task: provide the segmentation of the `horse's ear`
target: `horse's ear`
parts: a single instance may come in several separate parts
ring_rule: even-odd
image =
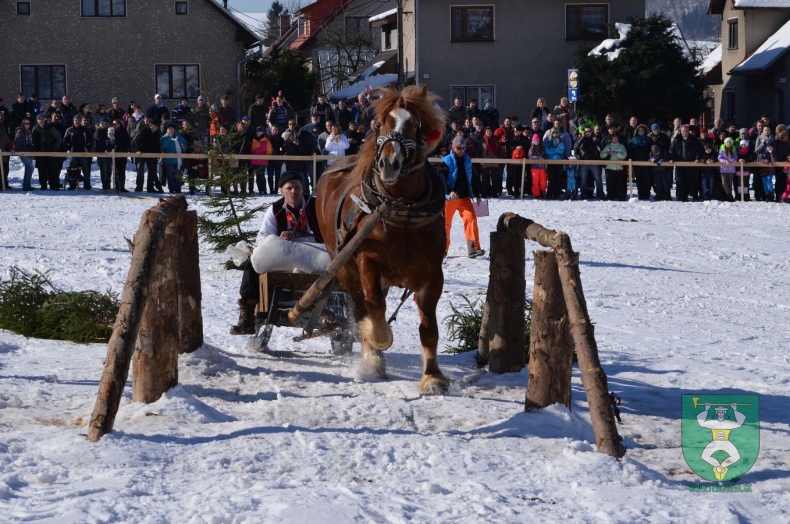
[[[420,95],[425,96],[427,96],[428,91],[427,88],[427,84],[422,84],[420,92]]]

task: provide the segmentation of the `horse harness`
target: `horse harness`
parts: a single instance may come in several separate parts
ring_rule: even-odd
[[[446,188],[444,178],[439,175],[434,167],[426,159],[413,166],[413,161],[417,149],[422,143],[421,133],[418,129],[419,143],[405,137],[402,133],[395,131],[379,136],[380,124],[375,127],[377,137],[374,164],[377,164],[383,147],[386,143],[394,141],[399,143],[406,152],[406,158],[400,171],[399,179],[424,167],[426,174],[426,188],[419,200],[413,201],[391,195],[379,177],[374,175],[373,170],[363,172],[359,195],[350,195],[351,189],[344,193],[338,201],[335,219],[337,229],[336,242],[338,251],[344,246],[355,232],[360,221],[375,208],[383,209],[381,219],[384,227],[390,226],[402,228],[418,228],[429,224],[438,219],[444,209]],[[326,171],[322,176],[333,172],[346,170],[357,165],[357,161]],[[341,215],[346,198],[356,201],[343,219]]]

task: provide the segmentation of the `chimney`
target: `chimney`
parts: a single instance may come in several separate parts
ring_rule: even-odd
[[[291,23],[291,18],[289,14],[279,15],[279,36],[283,36],[287,31],[290,27]]]

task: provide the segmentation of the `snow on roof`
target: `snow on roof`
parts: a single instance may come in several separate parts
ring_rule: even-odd
[[[345,100],[355,98],[361,93],[370,89],[374,89],[394,83],[398,81],[398,74],[388,73],[387,74],[375,75],[370,76],[353,84],[350,86],[332,93],[328,97],[330,101],[337,101],[343,99]]]
[[[385,19],[386,18],[397,13],[397,8],[392,9],[373,16],[368,19],[369,22],[372,22]]]
[[[737,66],[730,71],[731,74],[740,74],[759,73],[764,71],[770,67],[790,50],[790,21],[788,21],[775,33],[768,38],[760,47]]]
[[[705,74],[712,70],[714,67],[721,63],[722,57],[722,45],[718,44],[714,49],[710,51],[700,65],[700,70],[702,74]]]
[[[614,61],[622,50],[618,46],[625,41],[631,28],[631,24],[621,23],[615,23],[615,27],[621,38],[613,39],[607,39],[591,50],[588,54],[588,56],[598,56],[605,54],[609,61]],[[604,52],[609,49],[611,51]]]
[[[738,9],[751,8],[790,8],[790,3],[788,0],[734,0],[734,8]]]

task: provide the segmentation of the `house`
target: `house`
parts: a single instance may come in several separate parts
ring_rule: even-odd
[[[221,95],[238,93],[240,64],[249,49],[258,43],[258,37],[228,11],[212,0],[161,2],[153,0],[49,0],[45,2],[19,1],[0,1],[0,49],[4,50],[0,66],[0,93],[12,98],[19,90],[28,95],[37,91],[40,100],[47,101],[68,94],[74,103],[89,102],[94,107],[100,102],[109,107],[111,97],[119,97],[124,108],[128,101],[135,100],[145,108],[152,102],[155,93],[161,94],[171,109],[183,95],[193,99],[203,92],[215,101]]]
[[[318,72],[321,80],[321,88],[323,92],[330,93],[347,86],[355,76],[354,72],[358,71],[381,51],[381,29],[371,24],[370,18],[379,13],[391,10],[396,4],[395,0],[319,0],[296,11],[289,26],[281,25],[280,37],[276,39],[263,55],[271,54],[276,49],[288,49],[301,52],[308,60],[311,70]]]
[[[790,118],[787,101],[790,91],[788,83],[788,72],[790,68],[790,2],[786,0],[710,0],[708,14],[721,17],[722,37],[721,48],[715,52],[720,54],[720,63],[707,65],[706,79],[714,93],[714,113],[726,122],[733,122],[738,125],[749,126],[764,113],[770,117],[772,122],[788,122]]]
[[[501,115],[519,115],[523,122],[535,107],[538,97],[545,97],[550,107],[557,105],[561,97],[568,95],[568,69],[573,68],[573,57],[578,45],[586,41],[597,43],[606,38],[608,26],[615,22],[645,15],[645,0],[610,0],[606,2],[578,1],[557,2],[513,0],[490,1],[458,0],[404,0],[404,33],[415,35],[404,46],[404,67],[413,68],[417,83],[428,85],[429,89],[443,98],[442,105],[446,107],[459,97],[465,105],[474,98],[481,107],[484,100],[490,98]],[[579,78],[579,90],[584,91],[585,78]],[[414,24],[413,32],[406,24]]]

